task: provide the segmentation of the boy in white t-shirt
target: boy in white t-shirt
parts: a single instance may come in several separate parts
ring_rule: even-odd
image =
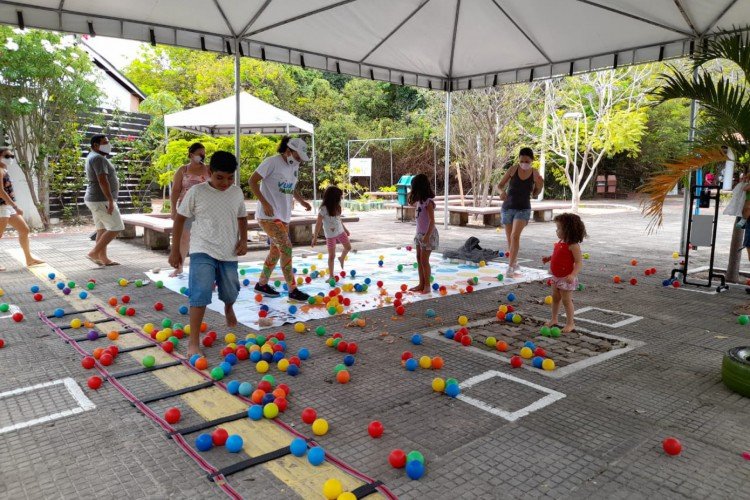
[[[194,218],[190,238],[189,292],[190,314],[190,333],[188,356],[199,353],[200,328],[204,317],[206,306],[212,302],[213,286],[217,284],[219,299],[225,303],[226,326],[233,327],[238,323],[233,309],[240,287],[238,272],[238,257],[247,254],[247,215],[242,190],[234,184],[234,175],[237,168],[237,160],[233,154],[217,150],[210,159],[210,180],[194,186],[187,192],[178,208],[173,230],[173,244],[169,258],[169,264],[176,268],[181,266],[180,240],[187,218]]]

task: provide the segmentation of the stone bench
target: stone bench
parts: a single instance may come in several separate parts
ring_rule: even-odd
[[[481,215],[485,226],[496,227],[501,227],[501,217],[502,207],[498,206],[482,207],[448,205],[449,219],[451,225],[464,226],[468,224],[469,215]],[[569,204],[532,204],[531,207],[534,222],[547,222],[552,220],[553,214],[553,210],[560,210],[569,208]]]
[[[409,205],[401,205],[397,203],[390,203],[386,204],[386,208],[396,208],[396,215],[399,220],[403,222],[415,220],[416,216],[416,207]]]

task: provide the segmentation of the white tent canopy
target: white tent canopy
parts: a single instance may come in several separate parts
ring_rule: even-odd
[[[240,134],[282,135],[287,134],[314,134],[314,126],[288,112],[275,107],[248,93],[241,91],[239,100],[240,106]],[[205,105],[165,115],[165,126],[197,134],[206,134],[214,136],[231,135],[235,134],[236,102],[235,95]]]
[[[379,80],[438,89],[456,90],[531,80],[689,55],[695,39],[750,24],[750,0],[157,0],[97,0],[36,0],[16,1],[0,0],[0,23],[77,33],[86,33],[242,55]]]

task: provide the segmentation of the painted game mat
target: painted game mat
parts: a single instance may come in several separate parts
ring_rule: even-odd
[[[412,287],[418,283],[418,273],[415,267],[416,253],[403,247],[396,247],[350,252],[346,262],[347,277],[339,280],[338,287],[345,283],[363,285],[367,277],[372,281],[365,292],[342,292],[343,297],[351,299],[351,304],[344,309],[344,315],[384,307],[390,307],[395,293],[399,291],[402,283]],[[275,298],[263,298],[261,303],[256,302],[254,288],[262,268],[262,261],[239,263],[241,289],[234,309],[239,322],[254,330],[277,327],[283,324],[330,317],[325,305],[296,304],[296,311],[292,314],[289,307],[294,304],[289,301],[283,286],[277,287],[282,296]],[[477,290],[512,285],[518,283],[544,280],[550,276],[544,269],[520,267],[523,277],[498,279],[498,274],[506,274],[508,265],[504,262],[492,261],[481,267],[475,264],[443,259],[441,253],[433,253],[430,260],[435,283],[446,288],[446,295],[454,295],[464,292],[470,278],[478,277],[478,284],[473,286]],[[296,277],[311,278],[310,283],[303,283],[299,288],[311,295],[322,293],[327,295],[331,289],[328,276],[316,276],[315,271],[327,270],[327,253],[300,251],[295,253],[293,262],[296,269]],[[144,273],[153,281],[163,281],[164,287],[178,293],[188,286],[189,267],[185,267],[183,276],[169,278],[170,269]],[[441,296],[438,290],[428,294],[406,292],[402,300],[405,304]],[[223,314],[223,305],[215,291],[210,309]],[[273,285],[276,280],[284,281],[278,265],[269,281]],[[266,318],[258,318],[261,304],[269,308]],[[382,295],[376,284],[381,280],[388,295]],[[341,271],[337,260],[335,273]],[[349,274],[354,269],[355,277]]]

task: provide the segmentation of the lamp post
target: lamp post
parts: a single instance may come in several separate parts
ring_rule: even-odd
[[[575,141],[573,163],[574,170],[573,171],[573,183],[578,186],[577,152],[578,148],[579,134],[579,123],[580,119],[584,116],[582,112],[568,112],[563,115],[563,119],[575,119],[576,125]],[[571,185],[571,204],[575,206],[575,200],[573,194],[573,188]]]

